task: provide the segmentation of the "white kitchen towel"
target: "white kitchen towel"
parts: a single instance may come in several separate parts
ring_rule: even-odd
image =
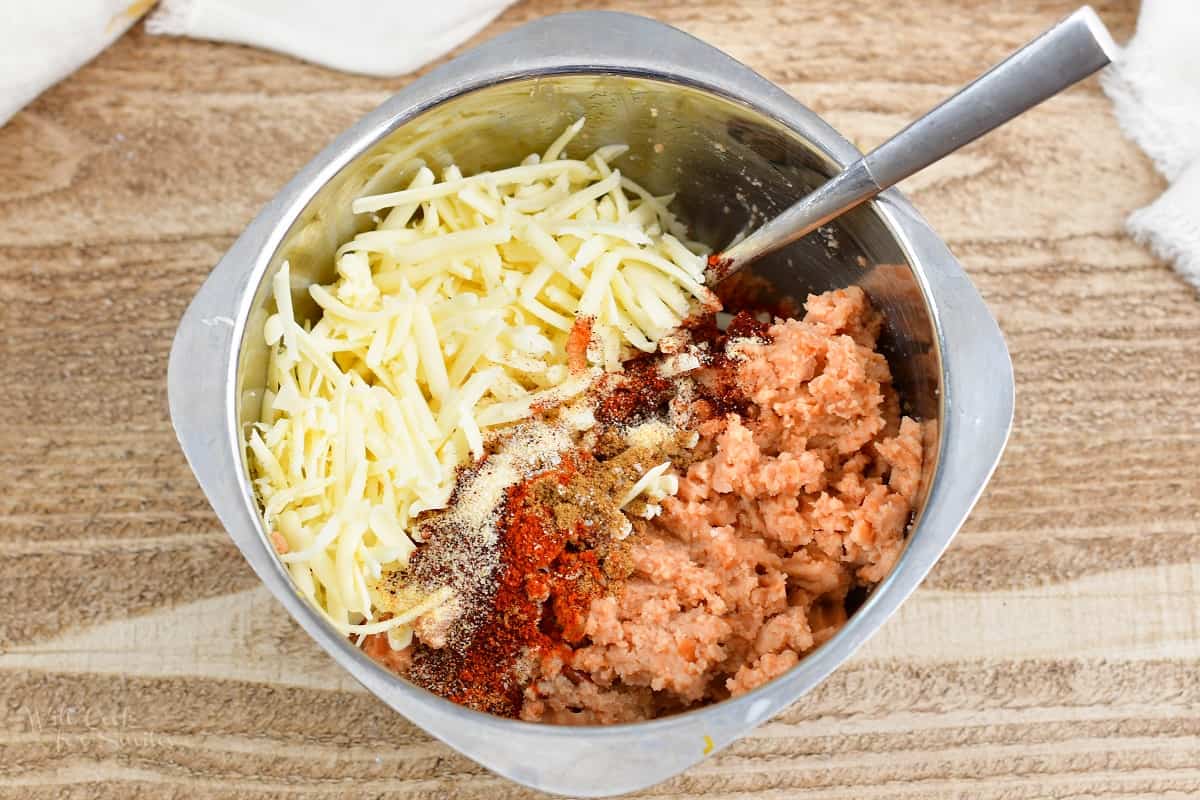
[[[437,0],[433,2],[362,0],[162,0],[147,22],[149,33],[179,35],[239,43],[267,48],[340,70],[379,76],[402,75],[430,62],[480,31],[514,0]]]
[[[0,125],[47,88],[74,71],[108,46],[135,22],[151,3],[126,0],[37,0],[33,2],[0,2]]]
[[[1200,0],[1144,0],[1139,15],[1136,33],[1113,66],[1102,76],[1102,86],[1114,103],[1117,119],[1127,136],[1140,146],[1170,183],[1169,189],[1150,205],[1133,213],[1126,224],[1132,235],[1164,259],[1172,260],[1182,275],[1200,290]]]
[[[163,0],[146,23],[150,33],[172,34],[239,43],[272,49],[336,69],[376,75],[403,75],[441,56],[483,28],[514,0],[436,0],[432,2],[360,0]],[[98,54],[155,5],[155,0],[38,0],[34,2],[0,1],[0,126],[32,99]]]

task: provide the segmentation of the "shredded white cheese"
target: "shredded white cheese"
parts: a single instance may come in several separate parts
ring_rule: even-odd
[[[414,175],[401,190],[360,197],[351,203],[354,213],[379,213],[376,228],[359,234],[338,249],[334,284],[306,288],[323,313],[315,322],[295,319],[291,275],[285,263],[273,280],[275,312],[262,331],[272,351],[261,419],[247,434],[248,455],[267,526],[296,585],[344,634],[386,633],[393,647],[407,646],[415,619],[448,599],[437,594],[382,620],[369,591],[385,570],[403,569],[415,547],[412,522],[420,512],[446,506],[459,465],[482,456],[487,434],[530,416],[536,406],[565,402],[581,394],[600,371],[616,369],[634,350],[648,351],[711,295],[703,285],[706,262],[667,207],[671,198],[654,196],[611,165],[627,148],[608,144],[581,161],[561,156],[584,124],[581,118],[540,155],[534,153],[517,167],[465,177],[452,165],[438,182],[432,170],[405,154],[404,164],[381,164],[380,175]],[[677,488],[662,464],[649,471],[631,493],[656,501]],[[584,317],[591,323],[590,346],[573,360],[567,346],[575,324]]]
[[[659,504],[664,498],[675,495],[679,489],[678,477],[670,472],[672,465],[668,460],[646,471],[642,476],[626,493],[619,504],[622,508],[641,496],[646,501],[645,510],[642,515],[648,519],[658,515],[662,510]]]

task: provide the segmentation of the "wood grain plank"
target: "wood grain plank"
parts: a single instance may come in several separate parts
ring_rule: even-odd
[[[1139,792],[1194,788],[1200,743],[1200,695],[1193,677],[1197,662],[1177,659],[1116,663],[1109,659],[1061,659],[916,664],[900,660],[854,661],[774,722],[678,779],[639,795],[644,797],[745,796],[752,792],[787,791],[801,797],[850,796],[951,797],[977,787],[981,796],[1080,796],[1092,791]],[[67,675],[0,672],[0,687],[13,696],[33,698],[6,718],[7,750],[16,756],[0,768],[0,786],[27,788],[77,781],[81,775],[61,775],[62,762],[89,765],[88,777],[127,787],[144,779],[164,790],[183,790],[207,797],[234,790],[258,797],[282,791],[324,798],[381,794],[426,797],[451,790],[459,797],[532,797],[435,744],[364,694],[231,681],[102,676],[89,687]],[[211,706],[254,708],[252,714],[210,714]]]

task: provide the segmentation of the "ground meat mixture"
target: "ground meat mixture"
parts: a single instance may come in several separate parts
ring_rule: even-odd
[[[751,403],[745,414],[717,414],[699,423],[698,459],[687,470],[676,497],[664,499],[662,516],[640,523],[630,545],[634,571],[621,592],[594,598],[585,627],[588,642],[564,658],[543,659],[541,676],[526,689],[522,719],[574,724],[634,721],[747,692],[785,672],[845,623],[845,596],[855,586],[872,586],[886,575],[898,557],[920,480],[922,461],[921,429],[915,420],[900,417],[886,360],[874,350],[881,323],[860,289],[852,288],[809,298],[805,319],[780,321],[767,329],[765,342],[746,341],[733,345],[737,381]]]

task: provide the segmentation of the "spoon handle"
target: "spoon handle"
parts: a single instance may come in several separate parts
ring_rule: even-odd
[[[710,259],[712,284],[760,257],[790,243],[1017,116],[1111,63],[1118,50],[1106,28],[1091,7],[1085,5],[870,152],[732,247]]]

